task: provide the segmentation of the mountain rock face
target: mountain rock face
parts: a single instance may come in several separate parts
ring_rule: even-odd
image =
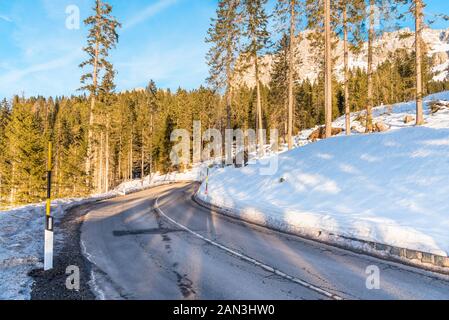
[[[434,80],[441,81],[449,78],[448,70],[449,66],[449,30],[423,29],[423,39],[428,53],[432,60],[432,68],[435,73]],[[317,79],[322,61],[321,52],[313,49],[311,41],[307,38],[311,31],[305,31],[300,34],[297,41],[296,54],[297,59],[296,66],[296,71],[298,76],[297,81],[300,81],[308,79],[312,81]],[[413,51],[415,39],[413,31],[407,28],[396,31],[385,33],[375,41],[374,50],[375,55],[374,60],[374,66],[381,64],[388,58],[389,54],[403,48]],[[340,39],[335,39],[335,46],[333,54],[334,58],[334,71],[338,79],[342,82],[344,65],[343,60],[343,41]],[[260,78],[263,84],[268,85],[271,77],[270,75],[274,64],[274,57],[271,53],[260,58]],[[364,43],[359,53],[350,53],[349,62],[351,69],[359,68],[367,69],[367,43]],[[255,87],[254,68],[248,68],[245,72],[235,77],[235,85],[240,86],[245,85],[249,87]]]

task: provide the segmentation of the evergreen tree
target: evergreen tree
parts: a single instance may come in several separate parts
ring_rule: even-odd
[[[210,65],[210,76],[207,81],[214,87],[218,89],[225,88],[225,93],[227,120],[227,128],[231,130],[232,126],[231,120],[232,114],[232,95],[233,73],[234,75],[238,51],[238,47],[240,38],[240,30],[239,26],[241,17],[239,11],[239,6],[240,0],[220,0],[218,4],[218,8],[216,13],[217,17],[212,20],[212,25],[208,32],[208,37],[205,41],[213,44],[207,56],[209,67]]]
[[[420,125],[424,124],[423,109],[423,84],[422,59],[423,61],[422,47],[423,39],[422,41],[423,18],[423,12],[424,4],[422,0],[415,0],[414,3],[415,27],[415,45],[416,67],[416,124]]]
[[[366,132],[373,132],[372,114],[372,110],[374,102],[374,90],[373,92],[374,80],[373,76],[375,67],[373,64],[375,51],[374,44],[377,38],[383,31],[383,22],[389,21],[393,16],[397,14],[397,8],[398,0],[366,0],[367,16],[368,24],[368,35],[367,64],[367,74],[368,78],[367,83],[367,101],[366,114],[367,112],[366,121]],[[378,29],[376,33],[376,23]]]
[[[312,50],[316,52],[316,58],[322,71],[318,76],[318,83],[323,80],[322,90],[324,93],[323,107],[324,105],[324,120],[326,137],[330,137],[332,133],[332,119],[334,115],[333,105],[334,106],[335,99],[333,99],[334,91],[332,85],[334,80],[333,75],[333,53],[335,34],[332,27],[335,23],[335,3],[328,0],[321,1],[319,0],[306,0],[306,6],[307,26],[312,32],[309,33],[308,37],[312,44]]]
[[[332,54],[331,21],[331,5],[330,0],[324,0],[324,19],[325,41],[325,126],[326,138],[332,137]]]
[[[289,80],[289,37],[285,33],[278,43],[274,56],[274,61],[269,84],[270,89],[269,98],[269,110],[272,121],[276,123],[277,126],[282,123],[281,127],[284,138],[284,142],[288,143],[288,120],[289,122],[288,115],[289,111],[288,100],[289,90],[288,86]]]
[[[364,4],[364,0],[353,0],[349,1],[345,0],[341,0],[336,3],[336,12],[340,19],[336,19],[336,33],[343,36],[343,55],[344,57],[343,62],[344,66],[343,69],[344,77],[343,81],[344,89],[344,97],[345,131],[348,136],[351,132],[350,113],[350,101],[349,78],[350,69],[349,66],[349,59],[350,51],[358,51],[363,41],[360,35],[364,15],[363,11],[365,7]]]
[[[276,15],[284,32],[287,33],[288,28],[288,36],[289,42],[287,71],[288,101],[288,113],[287,138],[289,151],[293,148],[293,141],[292,137],[293,133],[294,93],[294,83],[296,59],[295,51],[296,51],[297,31],[300,18],[303,12],[303,2],[299,0],[278,0],[276,8]],[[288,22],[288,26],[284,25]],[[285,40],[282,37],[281,41]]]
[[[243,52],[247,59],[247,62],[251,62],[253,64],[256,87],[256,105],[259,151],[259,155],[264,154],[263,121],[261,88],[259,62],[260,55],[270,46],[270,35],[268,31],[268,16],[265,10],[267,0],[242,0],[243,12],[243,33],[247,40],[247,42],[244,47]]]
[[[7,161],[9,161],[7,153],[8,148],[6,136],[5,137],[6,128],[9,122],[10,116],[10,109],[8,101],[5,98],[0,104],[0,150],[3,150],[0,153],[0,208],[7,204],[8,185],[8,181],[9,175],[8,170]]]
[[[113,74],[111,63],[107,61],[109,51],[115,47],[118,41],[117,28],[121,26],[119,22],[111,15],[113,7],[102,0],[95,0],[95,5],[93,8],[95,14],[89,17],[85,20],[85,24],[90,27],[87,42],[87,46],[83,49],[88,55],[88,59],[80,64],[81,69],[88,66],[92,69],[81,77],[81,82],[84,86],[80,89],[87,90],[90,94],[90,100],[88,138],[88,144],[86,162],[86,173],[89,177],[92,172],[93,145],[94,141],[95,109],[97,99],[100,92],[108,92],[111,78]],[[100,79],[103,75],[103,80]]]
[[[9,201],[10,204],[28,203],[37,202],[44,199],[45,189],[46,155],[45,140],[42,134],[43,130],[43,124],[32,104],[16,97],[12,107],[11,119],[5,129],[5,133],[8,159],[7,168],[10,174],[8,179],[10,192]]]
[[[153,139],[155,127],[154,122],[155,115],[159,109],[159,101],[157,93],[157,89],[156,85],[154,81],[150,81],[146,88],[147,107],[149,112],[150,117],[149,124],[149,129],[147,139],[149,141],[148,145],[149,149],[149,173],[152,174],[153,172],[153,151],[154,137]]]

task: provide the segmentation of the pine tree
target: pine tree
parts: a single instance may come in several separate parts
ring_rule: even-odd
[[[424,124],[423,111],[423,81],[422,62],[423,58],[422,51],[422,34],[423,22],[422,24],[423,16],[423,10],[424,4],[422,0],[414,0],[415,26],[415,45],[416,67],[416,125],[420,125]]]
[[[269,84],[270,89],[269,98],[269,111],[273,122],[277,125],[282,124],[283,134],[285,143],[288,143],[288,97],[289,91],[288,87],[289,77],[289,38],[287,34],[284,34],[278,42],[274,55],[274,61]]]
[[[326,138],[332,137],[332,52],[331,23],[331,7],[330,0],[325,0],[324,5],[325,45],[325,126]]]
[[[100,151],[99,156],[100,164],[100,168],[98,176],[98,190],[101,192],[108,192],[110,187],[110,156],[111,158],[110,149],[111,116],[111,114],[113,105],[116,99],[114,92],[116,87],[114,81],[116,72],[114,70],[112,64],[106,61],[105,64],[105,71],[99,91],[99,95],[98,99],[102,106],[100,114],[100,120],[99,122],[101,131],[100,134]]]
[[[348,16],[348,5],[346,1],[342,1],[343,10],[343,29],[344,37],[343,35],[344,47],[344,94],[345,116],[345,129],[346,135],[349,135],[351,132],[350,113],[349,96],[349,88],[348,84],[349,78],[349,43],[348,38],[349,30],[348,23],[349,25]]]
[[[10,174],[9,181],[9,188],[10,192],[9,201],[10,204],[30,203],[39,201],[44,198],[45,188],[46,156],[45,151],[45,143],[43,135],[43,124],[32,104],[16,97],[12,108],[11,119],[5,129],[5,136],[7,140],[8,170]]]
[[[404,0],[367,0],[367,9],[368,31],[367,72],[368,79],[367,83],[368,85],[367,89],[366,124],[366,132],[368,133],[373,131],[373,126],[372,109],[374,105],[374,78],[373,76],[375,67],[374,64],[374,46],[377,36],[383,32],[382,28],[382,21],[386,22],[397,14],[397,4]],[[376,33],[376,23],[379,30]]]
[[[5,134],[6,128],[9,122],[10,116],[10,109],[8,101],[5,98],[0,104],[0,150],[3,150],[0,153],[0,209],[7,204],[8,184],[9,173],[7,169],[7,161],[9,161],[7,153],[7,140]]]
[[[294,83],[296,59],[296,45],[298,36],[296,32],[299,22],[300,24],[299,18],[302,14],[303,10],[303,2],[299,0],[278,0],[276,8],[276,15],[284,32],[287,33],[288,28],[288,39],[289,39],[287,79],[288,91],[288,104],[287,139],[289,151],[293,148],[293,141],[292,137],[293,133],[293,119],[295,106],[294,105]]]
[[[247,42],[244,47],[243,52],[247,59],[247,61],[253,63],[256,88],[256,105],[259,151],[259,155],[263,155],[264,151],[263,125],[262,102],[260,76],[260,68],[259,62],[260,55],[270,46],[270,35],[268,31],[268,16],[265,9],[268,0],[242,0],[243,12],[243,33],[247,40]]]
[[[320,72],[316,83],[320,88],[322,80],[322,89],[324,92],[324,97],[322,105],[324,105],[324,117],[323,121],[325,125],[326,137],[330,137],[332,133],[333,103],[333,91],[332,87],[333,71],[333,54],[332,54],[334,35],[332,31],[333,13],[335,11],[329,0],[319,1],[321,0],[306,0],[306,11],[308,28],[313,31],[307,35],[312,44],[312,50],[316,52],[317,61],[320,65]],[[321,99],[317,96],[317,100]]]
[[[137,124],[141,135],[140,143],[141,161],[141,178],[143,182],[145,175],[145,171],[148,162],[148,168],[149,174],[153,174],[153,158],[152,160],[153,144],[154,120],[155,114],[158,110],[158,105],[157,88],[155,83],[152,79],[146,87],[140,105]]]
[[[343,66],[344,64],[343,70],[344,78],[343,76],[344,96],[345,131],[348,136],[351,132],[350,113],[350,101],[349,78],[350,74],[349,57],[351,51],[358,51],[363,41],[360,35],[363,23],[365,5],[364,4],[364,0],[353,0],[349,1],[345,0],[340,0],[335,4],[336,8],[336,15],[341,18],[335,19],[337,32],[338,33],[343,36]]]
[[[375,39],[375,32],[374,28],[375,20],[375,0],[369,0],[369,13],[368,17],[369,25],[368,36],[367,71],[368,80],[367,81],[367,92],[366,125],[366,132],[368,133],[373,131],[372,113],[373,103],[373,47]]]
[[[220,0],[218,4],[218,8],[216,13],[217,17],[212,20],[212,25],[208,32],[208,37],[205,41],[213,44],[207,56],[209,67],[210,65],[210,76],[207,81],[215,88],[220,89],[225,88],[226,111],[227,117],[227,128],[231,130],[232,126],[231,120],[232,116],[232,92],[233,76],[238,55],[238,47],[241,34],[239,26],[241,18],[239,11],[239,6],[240,0]]]
[[[111,15],[113,7],[102,0],[95,0],[95,5],[93,9],[95,14],[89,17],[85,20],[85,24],[90,27],[87,42],[87,46],[83,49],[88,55],[88,59],[80,64],[81,69],[88,66],[93,69],[81,77],[81,82],[83,85],[82,90],[87,90],[90,94],[90,98],[91,102],[89,112],[88,142],[86,162],[86,172],[87,176],[91,176],[92,170],[93,146],[94,141],[95,109],[98,96],[102,90],[107,92],[110,89],[102,86],[109,83],[108,79],[113,75],[112,66],[107,60],[110,50],[116,47],[118,40],[118,35],[116,29],[122,25]],[[104,79],[100,81],[102,74]]]

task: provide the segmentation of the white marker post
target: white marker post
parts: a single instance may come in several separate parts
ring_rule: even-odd
[[[52,144],[50,141],[48,144],[47,176],[47,190],[46,213],[45,241],[44,252],[44,271],[47,271],[53,269],[53,245],[54,241],[53,230],[53,218],[51,215],[51,192],[52,160],[51,162],[52,156]]]

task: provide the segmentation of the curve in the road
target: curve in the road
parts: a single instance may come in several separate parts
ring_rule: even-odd
[[[287,274],[275,268],[257,260],[249,256],[232,249],[213,240],[203,236],[171,218],[163,212],[159,205],[159,200],[161,196],[156,198],[155,204],[155,208],[159,213],[163,217],[178,227],[184,230],[198,238],[238,258],[250,263],[267,271],[288,280],[298,284],[306,288],[316,292],[334,300],[343,300],[343,298],[326,290],[308,283],[308,282],[293,276]]]
[[[85,253],[96,267],[94,271],[97,285],[105,294],[105,299],[238,299],[367,299],[449,299],[449,277],[386,261],[267,229],[236,220],[200,206],[191,199],[196,187],[192,184],[179,184],[152,189],[91,205],[81,230],[81,240],[85,246]],[[373,290],[367,286],[367,269],[375,265],[380,273],[380,288]]]

